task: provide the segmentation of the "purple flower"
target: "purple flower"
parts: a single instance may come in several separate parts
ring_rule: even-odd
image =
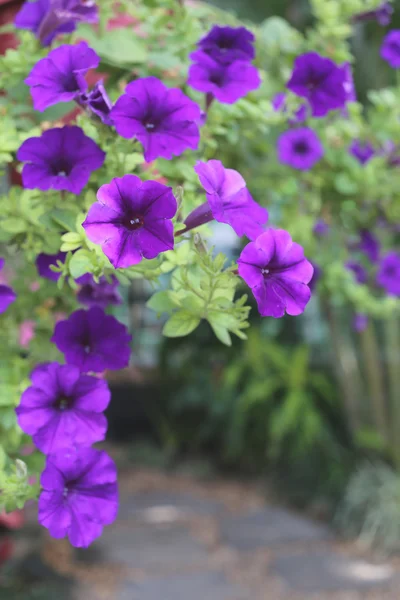
[[[249,243],[243,250],[238,261],[239,274],[250,287],[256,299],[261,316],[270,316],[277,318],[284,316],[285,312],[290,315],[298,315],[303,312],[311,296],[310,289],[308,285],[313,275],[313,268],[311,264],[305,257],[301,246],[293,242],[288,232],[281,230],[268,229],[253,242]]]
[[[205,93],[210,94],[222,103],[232,104],[260,86],[261,80],[256,68],[247,61],[235,61],[229,64],[222,64],[201,51],[197,51],[191,55],[196,62],[192,64],[189,70],[188,85],[197,90]]]
[[[100,306],[101,308],[105,308],[111,305],[118,305],[122,303],[122,299],[117,290],[119,282],[113,275],[110,282],[104,276],[99,279],[99,283],[95,282],[91,274],[86,274],[75,281],[83,286],[77,294],[77,298],[79,302],[88,306]]]
[[[134,81],[127,85],[125,92],[117,101],[111,112],[111,118],[119,135],[127,139],[135,137],[143,144],[145,161],[150,162],[159,157],[171,159],[173,155],[179,155],[188,148],[194,150],[198,148],[200,137],[198,122],[201,118],[200,107],[179,89],[169,89],[161,81],[154,77],[148,77]]]
[[[392,68],[400,68],[400,30],[393,30],[388,33],[384,39],[383,44],[381,48],[381,57],[386,61],[387,61]]]
[[[302,55],[296,58],[292,75],[287,85],[288,89],[298,96],[306,98],[310,104],[313,116],[318,117],[322,117],[332,110],[344,107],[347,99],[347,93],[345,88],[345,84],[347,79],[347,74],[344,69],[336,64],[331,60],[321,56],[314,52],[310,52]]]
[[[215,25],[207,35],[201,38],[197,45],[199,49],[217,61],[223,64],[231,63],[237,60],[251,61],[255,57],[254,42],[254,36],[250,31],[243,27],[234,28],[227,26],[223,26]]]
[[[64,263],[67,255],[67,253],[61,251],[54,255],[50,255],[42,253],[37,256],[36,261],[36,265],[38,273],[41,277],[54,281],[58,281],[61,274],[50,269],[51,266],[57,266],[58,262]]]
[[[356,248],[362,252],[368,258],[371,263],[375,263],[379,260],[380,246],[380,241],[368,230],[364,229],[360,231],[360,240]]]
[[[88,182],[92,172],[102,166],[106,155],[93,140],[85,135],[81,128],[74,126],[66,126],[62,128],[49,129],[43,132],[40,138],[36,137],[30,138],[23,142],[17,153],[18,160],[29,163],[24,165],[22,174],[24,188],[46,190],[52,189],[68,191],[75,194],[79,194]]]
[[[381,260],[376,278],[377,284],[386,290],[387,294],[400,297],[400,253],[395,251],[387,253]]]
[[[354,260],[348,260],[345,265],[346,269],[351,270],[354,275],[355,279],[357,283],[364,284],[366,283],[368,279],[368,275],[364,267],[358,262]]]
[[[309,170],[321,159],[324,154],[324,149],[316,133],[311,128],[299,128],[284,132],[278,139],[277,145],[278,159],[281,163],[286,164],[298,170]]]
[[[375,154],[375,150],[371,143],[364,141],[358,140],[354,140],[350,146],[349,151],[358,161],[361,165],[365,165]]]
[[[62,448],[89,446],[94,443],[105,439],[107,428],[107,418],[102,414],[109,404],[110,394],[106,381],[92,376],[82,375],[77,367],[69,365],[61,365],[57,363],[49,363],[36,370],[31,374],[32,386],[26,389],[22,395],[20,403],[16,410],[19,425],[24,432],[33,437],[34,444],[45,454],[50,454]]]
[[[266,209],[258,205],[253,199],[247,188],[243,178],[237,171],[225,168],[219,160],[211,160],[207,162],[197,161],[195,170],[206,193],[207,202],[194,210],[185,220],[186,230],[192,229],[213,219],[213,218],[220,222],[229,224],[239,237],[245,235],[251,239],[254,239],[263,232],[263,226],[268,222],[268,213]]]
[[[111,524],[117,516],[118,508],[117,470],[114,461],[103,451],[99,451],[92,448],[85,448],[77,450],[61,450],[54,454],[47,457],[46,466],[41,476],[41,483],[42,491],[39,498],[38,522],[48,529],[51,536],[55,538],[61,538],[68,536],[72,545],[76,547],[87,547],[102,534],[103,526]]]
[[[394,9],[390,2],[384,1],[379,7],[374,10],[366,11],[355,15],[353,21],[358,22],[377,21],[380,26],[386,26],[390,24],[391,19]]]
[[[272,100],[272,104],[273,108],[276,112],[281,111],[279,112],[285,113],[287,112],[286,99],[286,94],[282,92],[276,94]],[[289,123],[293,125],[295,124],[304,122],[307,118],[307,106],[303,104],[303,105],[298,108],[294,114],[293,118],[289,119]]]
[[[131,337],[128,333],[127,328],[112,316],[106,314],[102,308],[95,306],[86,311],[78,310],[71,314],[68,319],[57,323],[51,340],[64,355],[67,363],[79,367],[82,372],[102,372],[107,369],[118,370],[128,366],[130,355],[130,343]]]
[[[76,45],[64,45],[54,49],[44,58],[38,61],[31,71],[25,82],[31,89],[34,108],[39,111],[43,111],[50,106],[62,102],[68,102],[74,100],[88,88],[85,76],[89,69],[95,68],[99,65],[100,59],[96,52],[88,46],[86,42],[83,41]]]
[[[313,232],[316,236],[321,237],[328,235],[330,231],[330,227],[324,220],[320,219],[315,224],[313,228]]]
[[[98,202],[92,205],[83,224],[89,239],[93,242],[102,245],[103,252],[109,259],[115,268],[125,268],[139,263],[143,258],[152,259],[161,253],[173,249],[174,245],[173,225],[171,220],[177,211],[177,203],[171,188],[155,181],[148,181],[142,182],[137,176],[127,174],[121,178],[115,178],[108,184],[102,185],[97,194]]]
[[[78,101],[83,106],[91,113],[95,115],[106,125],[112,125],[112,120],[110,114],[112,107],[112,103],[105,89],[102,81],[98,81],[90,92],[81,94]]]
[[[367,315],[359,313],[356,313],[353,320],[353,329],[359,333],[360,333],[366,329],[368,325],[368,320],[369,320]]]
[[[98,10],[94,0],[37,0],[34,2],[25,2],[15,19],[15,27],[32,31],[44,46],[50,45],[55,36],[61,33],[70,33],[74,31],[77,23],[82,21],[90,23],[98,23]]]
[[[0,283],[0,314],[4,313],[7,309],[10,304],[14,302],[16,298],[16,294],[13,289],[6,285]],[[0,257],[0,272],[4,265],[4,259]]]

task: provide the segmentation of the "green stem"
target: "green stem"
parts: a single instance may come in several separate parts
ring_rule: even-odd
[[[398,467],[400,467],[400,400],[399,396],[400,390],[400,323],[397,315],[391,319],[385,320],[386,353],[387,351],[387,365],[389,386],[391,415],[391,436],[394,459]]]

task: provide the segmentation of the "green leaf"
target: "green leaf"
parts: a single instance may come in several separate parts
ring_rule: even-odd
[[[129,65],[141,64],[147,61],[147,50],[144,41],[136,35],[128,28],[124,28],[108,31],[104,37],[98,37],[93,29],[89,26],[80,26],[79,31],[92,48],[99,54],[103,61],[111,65],[123,68]]]
[[[1,228],[6,232],[15,234],[20,233],[26,231],[26,223],[23,219],[15,217],[11,217],[6,219],[5,219],[0,222]]]
[[[197,328],[200,323],[201,319],[195,317],[189,312],[185,310],[179,310],[168,319],[164,326],[163,330],[163,334],[167,337],[181,337],[185,336],[189,334]]]
[[[230,334],[226,328],[217,325],[213,325],[213,323],[209,321],[213,331],[217,338],[224,344],[230,347],[232,343]]]
[[[74,231],[75,229],[76,214],[72,213],[68,211],[59,209],[56,209],[51,212],[51,216],[52,220],[60,226],[68,231]]]
[[[161,291],[154,294],[148,301],[146,305],[153,310],[158,313],[170,312],[178,306],[178,305],[171,297],[168,291]]]
[[[92,262],[88,256],[84,251],[77,251],[71,258],[69,262],[69,270],[73,278],[75,279],[91,271],[92,266]]]

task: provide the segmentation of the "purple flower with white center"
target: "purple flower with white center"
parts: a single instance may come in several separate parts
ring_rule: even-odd
[[[367,315],[359,313],[356,313],[353,320],[353,329],[359,333],[360,333],[366,329],[368,325],[369,320]]]
[[[17,28],[31,30],[44,46],[50,45],[55,36],[61,33],[70,33],[74,31],[78,22],[98,23],[98,9],[94,0],[37,0],[33,2],[25,2],[16,17],[14,23]]]
[[[348,91],[347,93],[345,87],[347,79],[347,72],[328,58],[323,57],[314,52],[310,52],[297,57],[294,64],[294,69],[291,77],[286,87],[295,94],[299,96],[307,99],[311,107],[313,116],[318,117],[325,116],[329,111],[342,108],[346,105]]]
[[[311,292],[308,284],[312,278],[314,270],[312,265],[305,257],[301,246],[293,242],[289,233],[283,230],[268,229],[253,242],[249,243],[243,250],[238,261],[239,274],[251,288],[257,302],[259,311],[262,316],[270,316],[277,318],[284,316],[285,312],[290,315],[298,315],[303,312],[311,296]]]
[[[67,253],[59,251],[57,254],[51,255],[43,253],[39,254],[36,259],[36,265],[38,273],[41,277],[54,281],[58,281],[61,275],[61,273],[51,270],[50,266],[57,266],[58,262],[64,263],[67,255]]]
[[[65,126],[44,131],[40,137],[29,138],[22,144],[17,153],[17,160],[28,163],[22,169],[22,179],[24,187],[30,189],[39,189],[45,191],[51,189],[68,191],[74,194],[79,194],[87,184],[92,172],[98,169],[104,164],[105,154],[93,140],[85,135],[82,129],[76,126]]]
[[[178,88],[168,88],[158,79],[154,77],[147,77],[132,82],[127,85],[125,92],[117,101],[111,111],[110,116],[119,135],[125,138],[131,138],[136,137],[143,145],[145,161],[150,162],[160,157],[170,160],[174,155],[179,155],[187,149],[197,150],[200,138],[199,125],[201,117],[201,108]]]
[[[385,255],[380,262],[376,279],[377,284],[385,289],[388,295],[400,297],[400,252],[392,251]]]
[[[7,309],[16,299],[16,294],[12,288],[4,284],[0,284],[0,314],[4,313]],[[0,257],[0,272],[4,265],[4,259]]]
[[[197,45],[199,49],[217,61],[224,64],[228,64],[238,60],[250,61],[255,57],[254,42],[254,35],[250,31],[243,27],[232,28],[234,27],[214,25],[207,35],[200,39]]]
[[[112,103],[106,91],[102,81],[98,81],[93,88],[93,89],[86,93],[81,94],[78,100],[79,104],[83,106],[91,113],[95,115],[106,125],[112,125],[112,120],[110,114],[112,107]]]
[[[357,283],[364,284],[366,283],[368,279],[368,275],[364,267],[358,262],[354,260],[348,260],[345,265],[346,269],[347,269],[352,272]]]
[[[44,454],[50,454],[60,449],[73,447],[90,446],[94,443],[105,439],[107,428],[107,420],[103,413],[109,403],[111,395],[107,384],[105,380],[86,375],[82,375],[77,367],[70,365],[61,365],[57,363],[49,363],[34,371],[31,375],[32,385],[23,392],[19,406],[15,409],[19,425],[26,434],[31,435],[34,443]]]
[[[381,48],[381,56],[391,67],[396,69],[400,67],[400,30],[393,30],[388,33],[384,39],[383,44]]]
[[[276,94],[272,100],[272,105],[275,112],[279,112],[286,113],[287,111],[286,98],[287,100],[286,94],[282,92]],[[289,119],[289,123],[293,125],[295,124],[304,122],[307,118],[307,106],[304,104],[298,108],[294,114],[293,118]]]
[[[229,64],[222,64],[201,51],[197,51],[191,55],[196,62],[190,66],[187,84],[198,91],[208,94],[217,99],[220,103],[232,104],[252,91],[258,88],[261,84],[261,80],[256,68],[247,61],[235,61]]]
[[[106,314],[103,309],[95,305],[88,310],[78,310],[71,314],[69,318],[57,323],[51,340],[64,355],[67,363],[76,366],[83,372],[102,372],[106,370],[118,370],[127,367],[129,363],[131,338],[126,327],[112,316]]]
[[[257,238],[263,231],[268,219],[268,213],[266,209],[258,205],[253,199],[247,188],[245,180],[237,171],[225,168],[219,160],[211,160],[207,162],[197,161],[195,170],[206,193],[207,201],[192,212],[185,221],[186,231],[215,219],[219,222],[229,224],[238,236],[245,235],[251,239]]]
[[[78,450],[61,450],[47,457],[46,465],[40,480],[42,489],[39,499],[38,519],[40,524],[49,530],[50,535],[54,538],[63,538],[67,536],[74,547],[87,547],[102,534],[103,527],[110,524],[115,520],[118,510],[118,499],[117,470],[115,464],[106,452],[88,448],[83,448]]]
[[[44,58],[37,62],[24,82],[30,87],[34,108],[39,111],[43,111],[50,106],[62,102],[69,102],[75,99],[87,89],[87,84],[85,76],[89,69],[95,68],[99,65],[100,59],[96,52],[88,46],[86,42],[81,42],[76,45],[64,45],[54,49]]]
[[[354,22],[360,22],[375,21],[382,26],[386,26],[390,24],[394,9],[391,3],[387,1],[385,1],[377,8],[373,10],[362,12],[353,17]]]
[[[278,159],[281,163],[286,164],[298,170],[309,170],[323,157],[324,153],[323,147],[316,133],[311,128],[299,128],[284,132],[278,139],[277,146]]]
[[[86,274],[75,281],[82,286],[77,295],[77,298],[80,303],[89,306],[100,306],[101,308],[105,308],[111,305],[118,305],[122,303],[122,299],[117,289],[119,283],[116,277],[112,276],[110,283],[104,275],[100,278],[98,283],[95,282],[93,276],[90,274]]]
[[[368,230],[364,229],[360,231],[360,240],[356,247],[359,250],[368,258],[371,263],[375,263],[379,260],[380,248],[380,241]]]
[[[103,251],[115,268],[125,268],[139,263],[143,258],[152,259],[161,253],[173,249],[174,245],[174,236],[172,219],[175,215],[177,210],[177,202],[170,187],[151,180],[143,182],[136,176],[128,174],[120,178],[115,178],[108,184],[103,185],[98,191],[97,196],[98,202],[92,205],[84,222],[83,226],[89,239],[93,242],[101,245]]]
[[[324,220],[320,219],[315,224],[313,228],[313,232],[316,236],[320,237],[324,237],[329,234],[330,230],[330,227]]]
[[[366,141],[354,140],[349,148],[350,155],[351,153],[361,165],[365,165],[375,154],[375,150],[372,144]]]

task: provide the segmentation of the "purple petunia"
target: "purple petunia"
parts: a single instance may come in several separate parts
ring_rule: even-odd
[[[117,101],[111,112],[110,116],[119,135],[125,138],[131,138],[135,137],[143,144],[145,161],[150,162],[159,157],[170,159],[175,155],[179,155],[186,149],[196,150],[199,144],[200,136],[198,124],[201,118],[201,112],[198,105],[177,88],[169,89],[157,77],[148,77],[134,81],[127,85],[125,92]]]
[[[98,191],[97,196],[98,202],[92,205],[84,222],[83,226],[89,239],[93,242],[102,245],[103,251],[115,268],[125,268],[139,263],[143,258],[152,259],[165,251],[173,249],[174,245],[173,224],[171,220],[177,211],[177,202],[170,187],[151,180],[143,182],[136,176],[127,174],[121,178],[115,178],[108,184],[103,185]]]
[[[378,261],[380,252],[380,243],[376,236],[372,234],[369,230],[364,229],[360,231],[360,240],[356,247],[359,250],[367,257],[371,263],[375,263]]]
[[[105,125],[112,125],[113,122],[110,115],[112,107],[112,103],[106,91],[102,81],[98,81],[91,90],[80,95],[78,102],[90,113],[96,115]]]
[[[330,226],[322,219],[319,219],[315,224],[313,228],[313,232],[316,236],[320,237],[324,237],[329,234],[330,230]]]
[[[375,154],[375,150],[372,144],[368,142],[359,140],[354,140],[350,146],[349,149],[350,154],[356,158],[361,165],[365,165]]]
[[[207,202],[195,209],[185,220],[186,230],[192,229],[213,219],[230,225],[239,237],[245,235],[251,239],[255,239],[261,234],[268,219],[268,211],[256,203],[249,192],[243,178],[237,171],[225,168],[219,160],[211,160],[207,162],[197,161],[195,170],[206,193]]]
[[[359,22],[376,21],[379,25],[384,26],[389,25],[394,11],[394,9],[391,3],[385,0],[380,6],[373,10],[362,12],[358,14],[353,17],[354,22]]]
[[[250,31],[243,27],[232,28],[234,27],[214,25],[208,34],[201,38],[197,45],[199,49],[217,61],[224,64],[228,64],[238,60],[250,61],[255,57],[254,42],[254,35]]]
[[[83,372],[102,372],[107,369],[118,370],[128,366],[130,355],[130,342],[131,338],[125,326],[112,316],[106,314],[103,309],[95,305],[88,310],[78,310],[71,314],[67,320],[60,321],[56,324],[53,336],[51,340],[64,355],[67,363],[78,367]]]
[[[98,306],[105,308],[111,305],[118,305],[122,303],[122,299],[117,289],[119,283],[116,277],[112,276],[110,283],[104,276],[100,278],[98,283],[95,282],[91,274],[86,274],[75,281],[82,286],[77,295],[77,298],[79,302],[90,307],[93,306]]]
[[[311,296],[310,289],[308,285],[313,275],[313,266],[305,257],[301,246],[293,242],[288,232],[281,230],[268,229],[253,242],[249,243],[243,250],[238,261],[239,274],[251,288],[257,302],[259,311],[262,316],[270,316],[277,318],[284,316],[285,312],[290,315],[298,315],[303,312]]]
[[[400,297],[400,252],[392,251],[387,254],[381,259],[376,279],[377,284],[385,289],[388,294],[393,296]]]
[[[22,29],[31,30],[44,46],[50,45],[55,36],[61,33],[70,33],[74,31],[78,22],[98,23],[98,9],[95,0],[37,0],[33,2],[25,2],[17,15],[14,22],[16,27]]]
[[[97,67],[100,61],[99,56],[83,41],[76,45],[64,45],[54,49],[44,58],[36,63],[25,82],[30,88],[34,108],[39,111],[43,111],[50,106],[62,102],[68,102],[74,100],[88,88],[85,76],[88,70]]]
[[[367,315],[360,313],[356,313],[353,319],[353,329],[359,333],[360,333],[366,329],[368,325],[369,320]]]
[[[287,85],[288,89],[298,96],[306,98],[311,106],[313,116],[317,117],[321,117],[325,115],[330,111],[335,109],[344,108],[347,98],[346,83],[348,79],[348,75],[345,69],[339,66],[329,59],[321,56],[314,52],[310,52],[297,57],[295,61],[293,73]]]
[[[287,98],[285,93],[281,92],[276,94],[272,100],[272,104],[273,108],[276,112],[280,112],[285,113],[287,112],[286,100]],[[288,122],[293,125],[295,124],[304,122],[307,118],[307,106],[302,104],[296,111],[293,116]]]
[[[364,284],[366,283],[368,279],[368,275],[364,267],[358,262],[354,260],[348,260],[345,265],[346,269],[347,269],[352,272],[357,283]]]
[[[23,166],[22,177],[24,187],[30,189],[39,189],[45,191],[51,189],[68,191],[75,194],[79,194],[88,182],[92,172],[103,165],[105,158],[105,154],[93,140],[85,135],[82,129],[76,126],[65,126],[61,128],[55,128],[44,131],[41,136],[27,139],[20,147],[17,153],[17,160],[28,163]]]
[[[16,298],[16,294],[12,288],[4,284],[0,283],[0,314],[4,313],[10,305],[14,302]],[[0,257],[0,272],[4,265],[4,259]]]
[[[89,446],[94,443],[105,439],[107,428],[107,420],[103,413],[110,401],[110,391],[105,380],[86,375],[82,375],[77,367],[70,365],[61,365],[57,363],[48,363],[42,366],[31,374],[32,386],[26,389],[22,395],[20,403],[16,410],[19,425],[24,432],[31,436],[35,445],[45,454],[50,454],[62,448]]]
[[[391,67],[396,69],[400,67],[400,30],[393,30],[388,33],[384,39],[383,44],[381,48],[381,56]]]
[[[238,60],[228,64],[221,63],[201,51],[197,51],[191,55],[196,62],[190,66],[187,84],[193,88],[206,94],[210,94],[222,103],[232,104],[260,86],[261,80],[256,68],[247,61]]]
[[[278,159],[281,163],[286,164],[298,170],[309,170],[321,159],[324,154],[324,149],[316,133],[311,128],[299,128],[284,132],[278,139],[277,145]]]
[[[50,535],[55,538],[68,537],[72,545],[76,547],[87,547],[102,534],[103,527],[110,524],[115,520],[118,510],[118,499],[117,470],[115,464],[106,452],[88,448],[78,450],[61,450],[47,458],[46,465],[40,480],[42,489],[39,499],[38,519],[40,524],[49,530]]]
[[[67,253],[61,251],[56,254],[50,255],[43,253],[39,254],[36,259],[36,265],[38,273],[41,277],[54,281],[58,281],[61,275],[61,273],[51,270],[50,266],[57,266],[58,262],[64,263],[67,255]]]

